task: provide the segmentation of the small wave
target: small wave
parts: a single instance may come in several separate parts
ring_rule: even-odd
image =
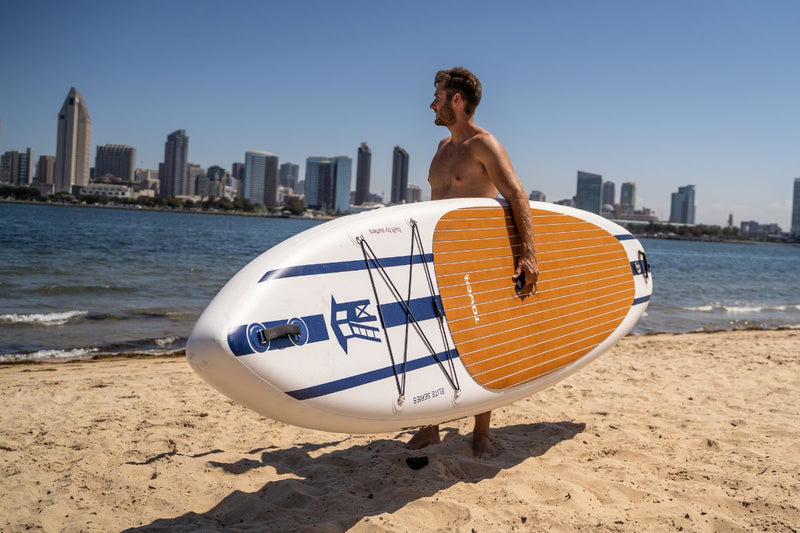
[[[177,336],[172,336],[168,337],[159,339],[155,339],[155,344],[161,348],[165,348],[175,344],[181,338]]]
[[[96,293],[110,292],[111,293],[130,293],[135,291],[136,289],[129,287],[117,286],[105,284],[103,285],[49,285],[32,290],[31,292],[50,295],[68,295],[73,294]]]
[[[4,354],[0,355],[0,363],[10,363],[24,361],[34,361],[60,359],[67,359],[72,360],[86,358],[99,351],[95,348],[77,348],[64,350],[50,349],[39,350],[34,352],[24,353]]]
[[[764,311],[768,307],[762,306],[722,306],[722,311],[732,314],[745,314],[760,313]]]
[[[773,305],[743,304],[722,304],[717,303],[713,304],[707,304],[696,306],[691,306],[683,307],[683,310],[697,312],[717,312],[734,315],[753,314],[768,312],[800,311],[800,305],[781,305],[783,304]]]
[[[74,319],[81,318],[88,315],[88,311],[65,311],[67,312],[47,313],[15,314],[6,314],[0,315],[0,322],[15,324],[36,324],[46,326],[60,326],[65,324]]]
[[[712,305],[700,305],[702,306],[690,307],[685,307],[684,309],[689,311],[710,312],[714,310],[716,308]]]

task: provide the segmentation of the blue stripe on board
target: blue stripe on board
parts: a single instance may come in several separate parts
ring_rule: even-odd
[[[648,302],[652,296],[648,295],[638,298],[634,299],[632,306],[633,304],[633,306]]]
[[[284,278],[357,271],[360,270],[366,270],[367,266],[363,259],[337,262],[302,265],[293,266],[274,270],[267,272],[259,281],[259,283],[267,280]],[[408,265],[409,263],[418,264],[422,263],[421,255],[415,254],[411,262],[409,256],[401,256],[378,258],[378,262],[385,267],[391,267]],[[433,254],[425,254],[424,261],[429,263],[433,261]],[[373,269],[378,266],[373,262]]]
[[[431,319],[436,318],[436,305],[441,306],[441,301],[438,295],[436,298],[436,304],[430,296],[414,299],[409,302],[409,307],[415,319],[419,322]],[[381,310],[387,328],[398,326],[406,323],[406,311],[400,303],[394,302],[381,305]]]
[[[635,240],[636,238],[634,235],[630,234],[623,234],[619,235],[615,235],[615,239],[616,237],[619,241],[630,240]]]
[[[288,395],[298,400],[305,400],[347,390],[381,380],[393,377],[394,373],[392,366],[382,368],[302,389],[287,392]],[[408,372],[424,368],[436,364],[436,359],[430,355],[425,357],[408,362]],[[398,374],[403,373],[404,363],[395,366]],[[447,355],[443,352],[436,355],[440,360],[445,361]],[[458,354],[455,349],[449,351],[450,357],[457,358]]]

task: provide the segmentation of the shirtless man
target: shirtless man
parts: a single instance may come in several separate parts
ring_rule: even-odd
[[[435,113],[435,124],[447,127],[451,134],[440,142],[430,167],[428,180],[431,187],[431,200],[452,198],[475,197],[495,198],[499,191],[509,204],[521,241],[520,255],[512,279],[514,283],[523,273],[526,285],[522,292],[530,291],[539,274],[534,245],[534,233],[527,195],[516,174],[504,148],[492,134],[475,124],[474,112],[481,99],[481,83],[468,69],[457,67],[452,69],[439,71],[436,75],[434,99],[430,106]],[[476,456],[492,452],[489,433],[491,411],[475,415],[475,424],[473,434],[473,451]],[[441,442],[438,425],[425,427],[415,434],[406,446],[411,449],[418,449],[428,445]]]

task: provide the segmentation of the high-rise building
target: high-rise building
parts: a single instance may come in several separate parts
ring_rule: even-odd
[[[602,183],[602,205],[609,205],[613,206],[615,203],[616,193],[615,186],[615,182],[607,181]]]
[[[670,222],[677,223],[695,225],[695,194],[694,185],[688,185],[679,188],[677,193],[672,193],[671,200]]]
[[[54,183],[55,156],[42,155],[38,158],[36,173],[36,181],[39,183],[50,184]]]
[[[793,197],[793,204],[791,222],[791,235],[800,237],[800,178],[795,178],[794,182]]]
[[[207,181],[206,170],[196,163],[187,163],[187,181],[186,194],[190,196],[200,195],[201,196],[208,196],[207,189]]]
[[[422,201],[422,191],[421,187],[412,184],[408,186],[406,195],[406,199],[407,203],[416,203]]]
[[[352,179],[352,159],[347,156],[338,156],[331,158],[332,166],[332,207],[336,212],[343,213],[349,211],[350,207],[351,177]]]
[[[90,168],[91,121],[86,104],[81,94],[72,86],[58,115],[58,126],[54,181],[56,192],[71,192],[73,186],[85,186],[89,184]]]
[[[593,213],[600,214],[602,205],[602,176],[600,175],[579,171],[577,172],[577,184],[576,207]]]
[[[356,187],[354,205],[361,205],[367,202],[369,198],[369,194],[371,170],[371,150],[366,142],[362,142],[358,149]]]
[[[628,182],[621,184],[620,205],[622,213],[631,213],[635,211],[636,184],[632,182]]]
[[[178,130],[168,135],[165,145],[164,161],[159,168],[160,194],[163,197],[183,195],[189,194],[188,179],[188,158],[189,138],[186,134],[185,130]]]
[[[110,176],[127,181],[133,181],[134,179],[136,152],[135,148],[126,145],[112,144],[96,147],[95,170],[95,177],[100,178]]]
[[[332,172],[330,160],[326,157],[313,156],[306,159],[305,184],[305,201],[307,206],[312,209],[326,209],[326,201],[325,196],[330,184]]]
[[[405,203],[408,185],[409,159],[409,155],[406,150],[399,146],[395,146],[393,153],[393,160],[391,190],[391,203],[396,204]]]
[[[280,165],[279,172],[279,185],[295,190],[299,177],[299,165],[288,162]]]
[[[33,181],[34,174],[33,157],[33,151],[28,147],[24,152],[16,151],[9,151],[0,156],[0,182],[24,186],[30,185]]]
[[[277,199],[278,177],[278,156],[269,152],[259,151],[251,151],[245,153],[245,173],[243,198],[248,200],[255,204],[270,207],[275,207]]]
[[[333,210],[339,212],[345,212],[349,210],[350,200],[350,192],[352,165],[352,159],[346,156],[328,157],[307,157],[305,179],[305,198],[306,204],[310,209],[327,210]]]

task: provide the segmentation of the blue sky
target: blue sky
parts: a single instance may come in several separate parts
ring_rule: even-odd
[[[248,150],[268,150],[304,169],[305,158],[314,155],[349,155],[355,159],[358,145],[366,140],[373,150],[372,191],[389,193],[392,149],[398,143],[410,153],[410,181],[427,191],[427,171],[437,143],[448,132],[434,125],[430,109],[435,70],[461,64],[473,70],[483,82],[484,96],[475,119],[503,142],[526,189],[544,191],[549,201],[574,196],[578,169],[603,175],[605,180],[637,183],[637,207],[650,207],[662,218],[669,218],[670,193],[685,184],[696,185],[697,222],[724,225],[730,212],[736,222],[753,219],[789,228],[793,179],[800,176],[800,3],[795,0],[739,1],[621,1],[580,0],[509,2],[315,2],[95,1],[57,2],[5,1],[0,22],[0,152],[31,147],[36,155],[55,154],[56,116],[71,85],[85,96],[93,124],[92,145],[124,143],[137,148],[137,166],[158,168],[167,134],[184,128],[190,137],[189,159],[206,167],[215,164],[228,168]]]

